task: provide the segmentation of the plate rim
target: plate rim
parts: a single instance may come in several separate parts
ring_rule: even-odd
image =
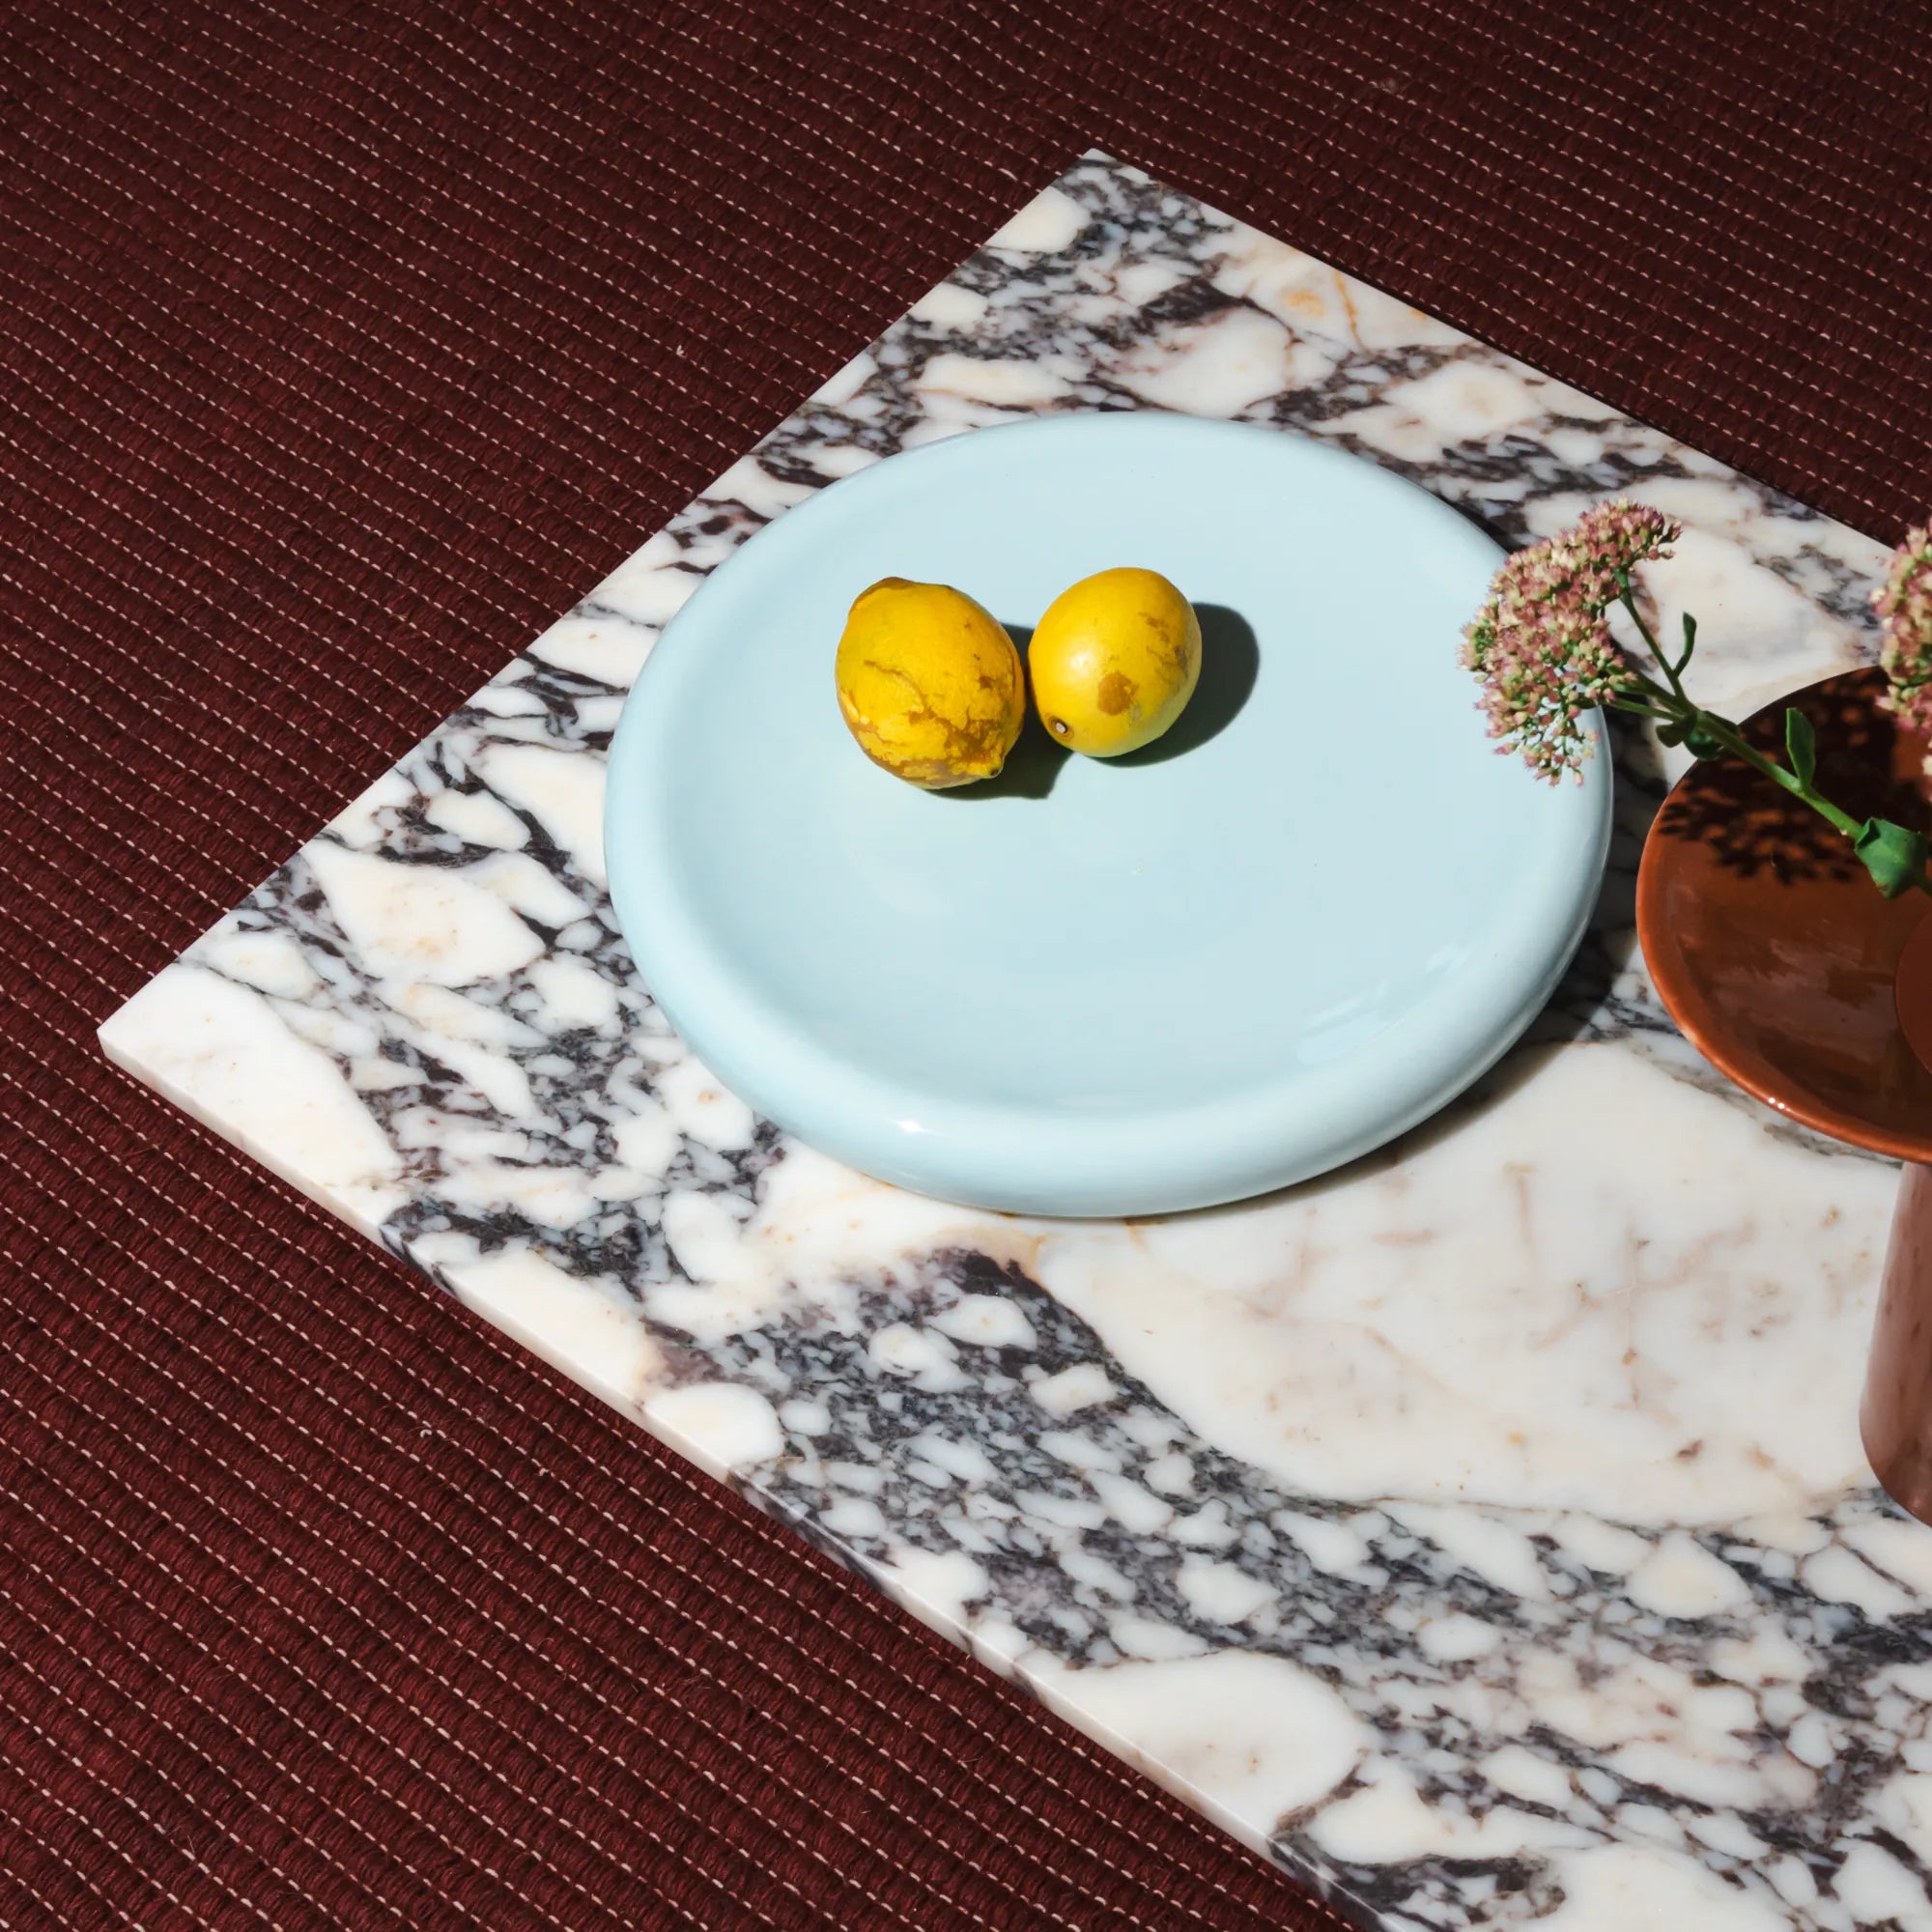
[[[1227,1095],[1081,1116],[939,1094],[884,1076],[769,1016],[758,994],[732,985],[732,961],[711,960],[724,975],[694,1003],[676,966],[678,919],[694,923],[673,894],[646,907],[638,872],[647,840],[631,836],[654,816],[639,808],[653,773],[637,747],[650,729],[639,695],[657,688],[674,702],[680,654],[666,649],[677,630],[771,530],[791,524],[795,543],[838,494],[894,467],[943,461],[962,443],[1051,434],[1175,433],[1293,445],[1297,460],[1343,466],[1431,510],[1501,558],[1505,553],[1473,520],[1400,471],[1294,430],[1160,410],[1064,411],[952,434],[873,461],[782,511],[714,568],[666,624],[632,685],[608,753],[603,823],[608,885],[616,917],[647,991],[692,1052],[755,1111],[806,1144],[875,1178],[968,1208],[1049,1217],[1104,1218],[1179,1212],[1237,1200],[1328,1173],[1406,1132],[1464,1091],[1508,1051],[1555,989],[1587,928],[1607,851],[1612,810],[1610,766],[1599,718],[1589,724],[1596,750],[1583,778],[1596,809],[1565,928],[1544,954],[1532,999],[1464,999],[1484,1013],[1435,1053],[1438,1064],[1404,1109],[1348,1108],[1347,1083],[1365,1077],[1356,1056],[1322,1068],[1295,1067]],[[1029,1161],[1039,1160],[1042,1122],[1049,1143],[1079,1137],[1085,1179],[1008,1173],[989,1179],[976,1148],[1016,1139],[1035,1143]],[[1348,1131],[1327,1137],[1322,1158],[1282,1161],[1283,1116],[1318,1110],[1337,1100]],[[945,1133],[920,1127],[921,1110],[944,1116]],[[720,1006],[734,1008],[728,1027],[709,1024]],[[836,1096],[828,1107],[815,1105],[820,1082]],[[668,961],[669,994],[657,991]]]

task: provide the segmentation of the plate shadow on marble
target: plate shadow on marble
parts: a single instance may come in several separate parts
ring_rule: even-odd
[[[1637,863],[1647,835],[1670,789],[1659,751],[1642,726],[1611,711],[1604,714],[1617,787],[1609,861],[1604,869],[1586,938],[1556,989],[1516,1043],[1501,1059],[1440,1109],[1390,1142],[1334,1169],[1267,1195],[1164,1215],[1133,1218],[1150,1223],[1206,1221],[1347,1190],[1369,1175],[1419,1157],[1469,1128],[1539,1076],[1557,1050],[1591,1037],[1591,1015],[1605,1005],[1637,951],[1634,896]]]
[[[1196,605],[1203,639],[1202,667],[1195,694],[1179,719],[1161,738],[1136,752],[1104,762],[1115,769],[1130,769],[1165,762],[1198,750],[1224,731],[1245,706],[1254,690],[1260,671],[1260,650],[1253,626],[1239,612],[1218,604]],[[1030,702],[1023,728],[1001,773],[993,780],[934,794],[938,797],[967,801],[1000,798],[1045,799],[1071,753],[1050,736]],[[1031,644],[1032,628],[1009,623],[1005,627],[1025,661]]]
[[[1134,1227],[1202,1224],[1249,1215],[1261,1210],[1346,1192],[1369,1176],[1417,1158],[1469,1127],[1534,1079],[1563,1048],[1561,1039],[1536,1034],[1534,1024],[1530,1033],[1472,1084],[1433,1114],[1394,1139],[1340,1166],[1273,1191],[1234,1201],[1156,1214],[1122,1217]]]

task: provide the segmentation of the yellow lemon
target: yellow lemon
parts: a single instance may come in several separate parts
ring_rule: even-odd
[[[873,761],[902,780],[927,789],[950,788],[993,777],[1000,772],[1025,719],[1025,676],[1018,654],[1007,631],[978,602],[952,586],[886,578],[860,594],[850,610],[837,654],[837,686],[841,714],[858,744]]]
[[[1115,568],[1085,578],[1060,594],[1041,618],[1029,646],[1028,661],[1037,709],[1053,738],[1079,753],[1103,758],[1134,752],[1160,737],[1181,714],[1195,690],[1201,668],[1202,634],[1194,610],[1174,584],[1158,573],[1139,568]]]

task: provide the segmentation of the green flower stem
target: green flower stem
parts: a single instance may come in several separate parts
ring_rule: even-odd
[[[1673,665],[1636,606],[1627,573],[1619,572],[1620,599],[1648,649],[1670,682],[1668,692],[1641,672],[1635,673],[1644,692],[1671,722],[1705,735],[1776,783],[1825,817],[1841,835],[1856,841],[1864,825],[1849,815],[1788,768],[1750,745],[1732,722],[1700,708],[1688,695],[1680,673],[1690,653],[1688,645],[1683,659]],[[1919,882],[1929,892],[1932,888],[1922,876]]]
[[[1652,718],[1662,717],[1705,735],[1768,778],[1825,817],[1840,834],[1855,839],[1863,829],[1862,822],[1852,817],[1787,768],[1747,742],[1734,724],[1719,715],[1708,712],[1688,699],[1680,699],[1638,673],[1654,705],[1632,706],[1614,698],[1619,708],[1636,710]]]
[[[1915,888],[1932,895],[1932,833],[1921,808],[1907,811],[1908,824],[1874,814],[1860,821],[1819,791],[1816,724],[1803,706],[1784,706],[1781,757],[1749,740],[1735,722],[1703,709],[1684,681],[1698,640],[1695,618],[1683,612],[1681,648],[1666,652],[1638,605],[1632,573],[1644,560],[1668,556],[1682,526],[1657,511],[1625,498],[1587,510],[1572,528],[1514,554],[1493,578],[1489,596],[1464,631],[1463,661],[1480,679],[1491,734],[1546,780],[1577,770],[1589,748],[1577,726],[1580,708],[1594,702],[1649,720],[1663,746],[1683,746],[1699,760],[1732,755],[1814,811],[1844,838],[1881,895],[1890,900]],[[1912,531],[1876,601],[1884,624],[1884,665],[1895,703],[1906,702],[1914,719],[1932,708],[1932,531]],[[1652,659],[1640,668],[1604,620],[1618,603]]]
[[[1619,570],[1616,577],[1621,590],[1619,599],[1648,649],[1668,679],[1670,691],[1678,704],[1688,706],[1693,705],[1682,682],[1681,672],[1690,660],[1691,645],[1688,632],[1685,651],[1681,659],[1673,662],[1654,635],[1636,604],[1628,570]]]
[[[1884,826],[1886,836],[1903,840],[1904,861],[1888,867],[1877,855],[1867,856],[1867,842],[1877,838],[1884,821],[1855,819],[1825,796],[1797,772],[1749,744],[1734,722],[1701,708],[1688,694],[1681,677],[1690,656],[1695,635],[1687,620],[1687,647],[1674,663],[1662,649],[1635,604],[1627,575],[1619,573],[1620,600],[1668,684],[1633,668],[1634,684],[1609,698],[1614,707],[1675,727],[1678,742],[1695,740],[1739,758],[1821,815],[1854,846],[1889,897],[1912,886],[1932,895],[1920,839],[1897,827]]]

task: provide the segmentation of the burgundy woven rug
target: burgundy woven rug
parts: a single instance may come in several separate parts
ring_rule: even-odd
[[[634,9],[15,8],[0,28],[5,664],[5,1236],[9,1263],[0,1400],[0,1925],[107,1926],[1264,1927],[1333,1924],[1270,1871],[98,1060],[95,1023],[1084,146],[1102,145],[1883,537],[1932,501],[1931,61],[1919,8],[1862,5],[1142,5],[727,1]]]

